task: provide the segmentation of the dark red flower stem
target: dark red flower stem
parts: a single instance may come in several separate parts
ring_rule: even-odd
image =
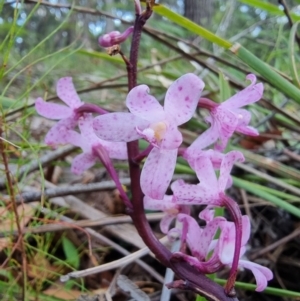
[[[225,291],[227,295],[230,295],[233,291],[234,293],[234,288],[238,267],[238,265],[240,257],[240,253],[242,241],[242,216],[241,212],[237,203],[229,197],[224,194],[222,197],[223,203],[223,204],[227,209],[228,210],[235,225],[236,238],[235,241],[235,247],[232,265],[228,279],[225,286]]]
[[[133,141],[128,143],[127,143],[129,167],[129,171],[131,180],[131,187],[133,208],[129,212],[136,228],[145,243],[157,257],[160,262],[166,266],[169,266],[169,260],[171,257],[172,253],[160,243],[154,235],[145,216],[144,210],[143,199],[144,196],[140,184],[140,168],[139,163],[135,160],[139,155],[138,141]],[[128,75],[128,89],[129,91],[137,85],[137,71],[138,55],[142,29],[146,22],[150,17],[152,13],[151,3],[147,1],[147,8],[143,13],[136,15],[132,40],[130,55],[130,68],[127,67]]]
[[[182,279],[178,287],[195,292],[207,298],[208,301],[239,301],[234,297],[230,297],[226,295],[223,288],[202,274],[197,272],[194,268],[184,261],[177,261],[172,260],[172,253],[163,245],[159,241],[154,235],[145,215],[144,209],[143,198],[144,196],[140,184],[140,170],[139,163],[134,160],[138,158],[139,152],[138,141],[134,141],[127,143],[129,170],[131,181],[132,203],[132,208],[128,208],[128,211],[139,234],[145,243],[163,265],[172,269],[179,278]],[[128,78],[128,89],[129,91],[137,85],[137,70],[138,54],[142,29],[147,20],[149,19],[152,13],[152,8],[153,0],[147,0],[146,2],[147,6],[145,11],[141,14],[136,15],[132,40],[129,64],[127,64]],[[171,283],[169,287],[173,287]]]

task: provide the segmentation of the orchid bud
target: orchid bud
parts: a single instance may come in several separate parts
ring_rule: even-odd
[[[100,46],[105,48],[115,46],[113,45],[119,44],[125,41],[128,37],[133,31],[133,26],[132,26],[128,28],[122,33],[121,33],[118,31],[113,31],[109,33],[102,36],[100,36],[98,41]]]

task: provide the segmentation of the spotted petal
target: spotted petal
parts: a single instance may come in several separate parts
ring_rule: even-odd
[[[194,159],[201,155],[203,150],[207,147],[216,142],[219,136],[219,132],[216,123],[212,123],[212,126],[201,134],[191,145],[192,146],[188,147],[184,155],[184,159],[185,157],[189,162]]]
[[[174,172],[177,156],[177,149],[171,150],[161,150],[157,148],[153,148],[147,158],[141,173],[141,187],[144,194],[154,199],[163,199],[165,193],[172,178]]]
[[[54,146],[61,144],[69,143],[68,131],[72,130],[75,126],[76,126],[77,122],[74,118],[70,117],[69,118],[61,120],[50,129],[45,138],[45,143],[49,145]]]
[[[173,182],[171,186],[171,188],[174,194],[174,197],[176,197],[176,203],[182,205],[208,205],[206,204],[215,205],[220,205],[220,202],[216,196],[216,191],[215,191],[209,187],[204,187],[198,184],[198,185],[187,184],[182,181],[183,180],[178,180],[174,182]]]
[[[257,101],[262,98],[264,88],[262,83],[256,84],[255,85],[256,80],[256,76],[253,74],[249,74],[246,78],[251,81],[251,84],[247,87],[230,98],[220,105],[224,108],[230,109],[234,109],[248,105]]]
[[[126,100],[126,104],[129,110],[132,114],[137,116],[143,119],[150,121],[151,123],[160,121],[165,119],[165,113],[162,106],[158,102],[155,97],[151,96],[149,93],[149,87],[145,85],[141,85],[132,89],[127,96]]]
[[[134,115],[130,113],[124,113],[114,113],[106,114],[96,117],[93,122],[93,127],[96,135],[102,139],[109,141],[123,142],[127,142],[136,140],[140,138],[140,134],[135,130],[138,128],[141,130],[143,130],[149,126],[149,122]]]
[[[87,153],[83,153],[75,157],[72,162],[71,171],[75,174],[81,175],[83,172],[93,166],[96,162],[96,157],[92,155]]]
[[[220,173],[218,185],[220,191],[224,192],[228,183],[231,171],[233,166],[235,162],[242,162],[244,161],[244,157],[242,153],[238,151],[231,151],[225,155],[222,161],[220,169]]]
[[[103,140],[102,139],[102,144],[106,149],[110,158],[115,159],[123,160],[127,160],[128,159],[127,148],[126,143],[122,142],[110,142]]]
[[[83,104],[80,99],[73,84],[72,78],[70,77],[65,77],[58,80],[56,89],[58,97],[67,104],[70,108],[74,109],[77,108]]]
[[[189,73],[182,76],[174,82],[169,88],[166,94],[164,105],[165,112],[167,116],[170,116],[176,125],[180,125],[188,121],[193,115],[197,106],[202,91],[204,87],[204,82],[200,78],[193,74]]]
[[[216,127],[218,128],[219,136],[219,140],[217,144],[215,145],[215,149],[219,151],[223,151],[225,149],[229,139],[230,139],[234,132],[236,128],[238,123],[238,119],[236,115],[228,110],[224,110],[220,107],[218,107],[212,111],[213,116],[212,121],[212,123],[216,123]]]
[[[213,189],[217,189],[217,185],[218,183],[217,179],[212,162],[211,162],[210,158],[203,153],[203,156],[200,156],[195,162],[195,164],[194,169],[196,173],[202,187],[208,187],[213,190]]]
[[[67,118],[71,116],[73,112],[70,108],[63,105],[58,104],[54,103],[46,102],[41,98],[37,98],[35,104],[36,111],[42,116],[51,119],[55,119],[55,120]]]
[[[154,199],[146,195],[145,197],[144,195],[144,208],[148,210],[166,211],[170,211],[174,210],[175,211],[179,211],[177,210],[178,204],[177,206],[175,202],[173,202],[173,196],[169,195],[164,195],[163,200],[159,199]]]

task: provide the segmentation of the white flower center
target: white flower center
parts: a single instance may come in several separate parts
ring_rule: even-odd
[[[150,125],[149,127],[142,131],[142,133],[149,142],[152,143],[158,144],[161,142],[165,135],[167,128],[167,124],[164,122],[158,122]]]

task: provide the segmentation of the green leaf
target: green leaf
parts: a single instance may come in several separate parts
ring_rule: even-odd
[[[293,298],[299,298],[300,296],[300,292],[298,292],[282,289],[275,288],[271,287],[267,287],[263,292],[264,294],[268,294],[277,296]],[[235,286],[238,288],[242,288],[242,289],[254,291],[256,287],[256,285],[237,281],[236,283],[235,281]],[[226,284],[226,280],[222,279],[215,279],[216,282],[222,285]]]
[[[264,10],[271,14],[272,14],[279,16],[285,16],[285,14],[284,12],[278,5],[272,4],[268,2],[257,0],[239,0],[239,2],[243,3],[250,6]],[[290,12],[291,18],[292,16],[293,21],[300,21],[300,16],[292,12]]]
[[[280,91],[289,97],[293,99],[298,103],[300,103],[300,90],[294,85],[284,78],[282,76],[272,69],[272,67],[268,65],[258,58],[245,48],[238,44],[237,44],[232,47],[231,51],[235,54],[249,66],[253,68],[257,72],[264,77],[266,81],[270,83]]]
[[[231,97],[230,87],[228,81],[225,77],[225,76],[221,71],[219,74],[219,78],[220,94],[220,99],[222,103],[224,101]]]
[[[293,25],[290,33],[289,42],[289,53],[290,65],[291,75],[293,79],[294,84],[300,87],[300,83],[299,81],[297,67],[295,57],[295,38],[297,33],[297,29],[300,22],[300,20]]]
[[[179,14],[174,12],[168,8],[162,5],[158,4],[153,7],[154,12],[166,18],[180,26],[183,27],[196,34],[203,37],[209,41],[227,49],[229,49],[232,45],[233,44],[229,42],[214,34],[208,30],[201,26],[184,17]]]
[[[237,177],[231,177],[233,178],[233,182],[235,186],[242,188],[249,192],[262,198],[276,205],[276,206],[281,208],[293,215],[299,218],[300,218],[300,209],[293,205],[287,202],[282,200],[275,196],[262,189],[260,189],[261,185],[251,183],[251,182],[236,178]]]
[[[66,262],[70,265],[76,269],[80,268],[79,267],[80,260],[78,251],[77,250],[73,243],[67,238],[63,236],[62,241],[63,248],[66,258]]]

